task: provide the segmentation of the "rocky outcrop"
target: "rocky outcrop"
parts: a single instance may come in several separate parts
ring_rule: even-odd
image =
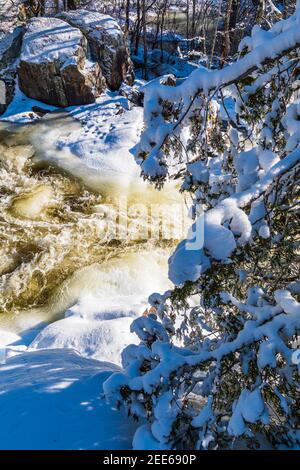
[[[23,31],[21,27],[17,27],[12,33],[6,35],[0,42],[0,73],[1,87],[0,94],[1,92],[0,101],[0,115],[4,112],[9,104],[12,100],[14,95],[15,89],[16,67],[16,60],[20,53],[22,41],[22,37]]]
[[[80,30],[57,18],[46,18],[40,17],[30,19],[24,36],[18,70],[19,88],[28,96],[52,105],[64,107],[73,105],[93,103],[105,87],[100,66],[96,63],[92,63],[87,60],[87,41]]]
[[[125,97],[132,103],[136,106],[140,106],[139,107],[143,106],[144,94],[143,90],[139,87],[135,86],[129,86],[124,83],[123,83],[119,90],[119,94]]]
[[[23,29],[22,27],[17,27],[13,32],[7,35],[1,40],[0,45],[0,70],[3,70],[9,68],[19,56],[21,49]]]
[[[82,10],[70,11],[61,13],[59,17],[67,22],[74,27],[79,28],[88,41],[92,60],[98,62],[108,85],[111,90],[115,90],[119,89],[123,81],[132,86],[134,79],[134,72],[126,39],[121,29],[116,20],[109,16],[93,11]]]
[[[16,27],[18,20],[18,16],[19,8],[21,4],[21,0],[17,0],[12,2],[4,1],[0,1],[0,39],[2,39],[5,35],[9,33]]]
[[[134,80],[133,66],[131,61],[126,39],[117,22],[110,16],[84,10],[75,10],[62,13],[57,17],[34,17],[29,19],[25,28],[16,28],[11,34],[6,34],[0,42],[0,80],[4,81],[6,96],[6,104],[0,102],[0,114],[5,110],[7,105],[13,97],[17,74],[20,88],[28,97],[53,105],[62,107],[93,103],[107,85],[112,90],[118,90],[123,82],[132,85]],[[3,96],[3,82],[1,82],[2,90]]]

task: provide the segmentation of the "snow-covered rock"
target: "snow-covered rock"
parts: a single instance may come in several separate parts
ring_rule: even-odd
[[[30,346],[33,349],[48,349],[69,348],[75,350],[85,357],[92,357],[99,360],[106,360],[119,365],[122,350],[129,344],[137,342],[135,335],[130,333],[130,326],[133,318],[127,317],[102,321],[85,319],[78,317],[70,316],[68,318],[54,322],[40,332],[40,333]]]
[[[71,301],[74,292],[78,294],[78,288],[80,288],[80,295],[74,306],[66,311],[64,319],[55,322],[42,329],[30,345],[30,349],[73,348],[85,357],[108,361],[117,364],[121,364],[121,351],[129,344],[138,342],[137,336],[130,332],[130,326],[133,320],[144,312],[148,306],[148,297],[153,288],[157,290],[170,288],[170,284],[167,278],[167,253],[150,252],[128,254],[102,264],[89,267],[75,273],[65,286]]]
[[[23,2],[20,0],[14,0],[13,2],[9,2],[6,0],[0,0],[0,19],[1,17],[0,26],[0,40],[7,34],[13,30],[16,25],[18,21],[18,13],[20,13],[20,9],[23,8]]]
[[[5,98],[3,101],[3,96],[0,97],[0,115],[4,112],[14,97],[15,91],[16,64],[16,60],[20,52],[21,48],[23,30],[20,26],[13,31],[13,32],[6,35],[0,40],[0,79],[4,84],[5,89],[0,91],[5,92]]]
[[[23,31],[22,27],[17,27],[13,32],[6,35],[0,42],[0,69],[4,69],[10,66],[14,60],[18,57],[21,49],[22,35],[22,31]]]
[[[59,17],[67,22],[71,25],[80,29],[89,43],[92,59],[100,64],[101,69],[109,87],[113,90],[119,89],[123,81],[126,81],[129,85],[133,84],[134,78],[133,67],[130,58],[130,54],[125,37],[117,21],[110,16],[91,11],[81,9],[79,10],[72,10],[60,13]]]
[[[98,64],[92,63],[87,60],[87,42],[80,30],[57,18],[32,18],[29,22],[23,40],[18,73],[20,89],[29,97],[57,106],[63,106],[93,103],[102,90],[104,83],[101,70]]]

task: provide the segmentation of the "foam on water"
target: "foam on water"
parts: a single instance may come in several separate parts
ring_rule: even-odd
[[[80,124],[68,116],[57,114],[37,123],[20,126],[0,123],[0,307],[0,328],[20,331],[39,323],[56,319],[77,302],[84,302],[86,312],[91,302],[99,304],[98,314],[121,310],[122,305],[137,315],[144,305],[145,298],[153,291],[167,289],[169,285],[167,274],[167,260],[176,240],[152,240],[128,236],[120,240],[113,236],[103,237],[103,207],[112,207],[121,195],[128,205],[138,203],[148,208],[153,204],[182,204],[182,199],[174,185],[168,185],[160,192],[140,179],[138,167],[132,156],[124,155],[125,162],[120,172],[116,172],[116,162],[112,160],[111,171],[108,163],[101,159],[98,167],[80,159],[73,151],[74,147],[60,144],[80,130]],[[130,225],[134,220],[134,213],[129,214],[124,210],[122,217],[127,217]]]

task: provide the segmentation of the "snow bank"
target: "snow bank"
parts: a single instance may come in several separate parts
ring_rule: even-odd
[[[148,204],[152,202],[157,203],[182,203],[183,199],[178,192],[174,183],[169,183],[159,192],[151,185],[143,180],[140,176],[140,168],[134,156],[134,152],[143,124],[143,107],[131,107],[127,99],[112,92],[108,92],[100,96],[94,104],[68,108],[68,113],[52,113],[47,115],[35,124],[35,130],[30,134],[30,139],[37,151],[35,157],[35,161],[51,162],[81,180],[88,188],[101,194],[106,198],[128,197],[133,202]]]
[[[0,330],[0,348],[2,348],[9,345],[14,343],[20,340],[20,336],[12,332],[3,330]]]
[[[130,332],[130,326],[134,318],[142,314],[148,306],[148,296],[155,290],[163,289],[167,290],[170,286],[167,276],[167,260],[168,254],[163,252],[140,252],[126,255],[99,265],[94,265],[83,269],[74,274],[63,286],[58,301],[65,304],[76,302],[74,306],[68,309],[64,319],[54,322],[42,330],[30,345],[31,349],[65,348],[73,348],[84,356],[102,360],[106,360],[117,364],[121,364],[121,353],[125,346],[138,341],[136,336]]]
[[[136,162],[132,152],[138,140],[143,124],[143,108],[139,107],[130,108],[129,100],[112,92],[103,93],[92,105],[79,106],[67,108],[68,113],[58,111],[55,107],[27,97],[17,88],[15,97],[1,118],[6,121],[17,123],[25,123],[36,120],[34,129],[30,137],[38,152],[37,160],[50,161],[82,180],[91,189],[98,191],[100,187],[111,187],[108,192],[120,185],[120,191],[131,185],[134,179],[139,188],[146,188],[145,184],[140,177],[140,167]],[[40,119],[32,110],[32,106],[38,106],[50,112]]]
[[[16,83],[15,95],[13,100],[8,106],[5,112],[1,116],[1,121],[5,121],[22,124],[23,123],[29,123],[35,121],[40,120],[40,116],[31,109],[36,106],[47,111],[54,111],[59,109],[54,106],[45,104],[40,101],[29,98],[22,92]]]
[[[100,396],[103,381],[117,368],[110,364],[82,358],[73,351],[60,349],[44,351],[28,352],[8,359],[5,365],[0,365],[0,449],[130,449],[135,426],[123,413],[112,411]]]
[[[118,318],[105,321],[93,321],[80,318],[69,317],[65,319],[55,322],[43,330],[33,342],[30,347],[34,349],[72,348],[85,357],[92,357],[99,360],[106,360],[116,364],[120,364],[120,356],[123,349],[130,343],[137,343],[136,336],[130,333],[130,325],[133,319],[129,317]]]
[[[127,99],[109,93],[101,96],[96,103],[88,106],[74,107],[69,109],[70,117],[62,114],[54,114],[48,115],[36,125],[36,131],[32,135],[32,143],[39,151],[38,159],[53,162],[76,177],[80,178],[91,190],[102,191],[106,186],[108,194],[114,190],[120,192],[131,185],[133,180],[142,184],[139,176],[140,170],[130,150],[136,143],[143,122],[142,109],[136,107],[130,110]]]

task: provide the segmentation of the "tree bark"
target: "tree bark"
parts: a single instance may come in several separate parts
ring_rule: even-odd
[[[147,54],[148,56],[147,47],[147,36],[146,17],[146,0],[142,0],[142,20],[143,40],[143,51],[144,65],[143,63],[144,69],[144,73],[143,75],[145,80],[148,80],[148,73]]]
[[[165,0],[163,6],[161,20],[161,29],[160,46],[161,54],[160,61],[163,62],[163,34],[165,18],[167,6],[167,0]]]
[[[127,32],[129,31],[130,21],[129,15],[130,13],[130,0],[126,0],[125,13],[125,28]]]
[[[197,0],[192,0],[192,11],[191,28],[191,32],[192,38],[196,38],[195,37],[196,35],[196,27],[195,29],[196,21],[196,4]],[[192,44],[192,50],[196,49],[195,48],[195,43],[194,39],[193,39]]]
[[[221,61],[221,65],[224,66],[230,52],[230,28],[233,3],[234,0],[228,0],[227,5],[226,12],[224,20],[224,35],[222,47]]]
[[[188,41],[189,37],[189,33],[190,35],[189,28],[189,0],[187,0],[186,5],[186,38]],[[189,44],[187,40],[187,50],[189,50]]]
[[[140,27],[141,19],[141,15],[140,0],[137,0],[137,19],[135,31],[135,48],[134,50],[136,56],[138,54],[139,40]]]
[[[67,0],[67,8],[71,10],[76,10],[78,6],[78,0]]]

